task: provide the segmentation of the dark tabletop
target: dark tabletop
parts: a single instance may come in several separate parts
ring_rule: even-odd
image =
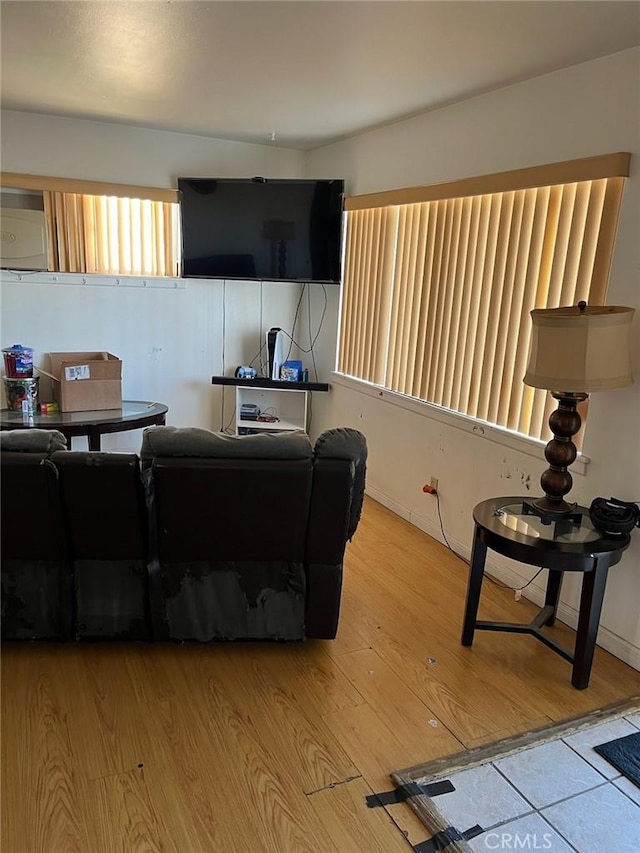
[[[142,401],[123,401],[121,408],[115,409],[75,412],[59,412],[48,414],[36,414],[32,416],[24,416],[21,412],[4,409],[0,411],[0,430],[29,428],[73,430],[80,434],[80,430],[95,427],[101,432],[109,432],[114,426],[127,425],[130,429],[154,423],[168,412],[168,407],[161,403]]]
[[[544,557],[544,565],[550,568],[561,567],[580,569],[583,557],[588,559],[601,555],[618,555],[627,548],[630,542],[630,535],[614,536],[597,531],[591,522],[588,508],[576,505],[576,510],[580,515],[580,525],[568,523],[557,530],[553,524],[545,525],[539,517],[523,512],[523,502],[528,498],[524,496],[493,497],[479,504],[474,508],[473,517],[487,545],[498,552],[523,562],[541,565],[540,559]],[[584,569],[589,565],[585,562]]]

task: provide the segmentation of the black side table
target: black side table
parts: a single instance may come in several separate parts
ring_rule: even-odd
[[[573,664],[571,683],[579,690],[588,687],[598,627],[609,567],[619,562],[630,541],[630,535],[612,536],[599,533],[591,524],[588,508],[576,507],[581,517],[579,524],[544,525],[538,517],[523,512],[523,496],[492,498],[477,505],[474,510],[475,532],[461,644],[472,646],[475,629],[531,634]],[[544,606],[530,624],[477,621],[477,615],[488,548],[510,558],[549,570]],[[554,625],[563,575],[565,571],[583,572],[578,624],[574,654],[569,652],[542,631],[542,627]]]

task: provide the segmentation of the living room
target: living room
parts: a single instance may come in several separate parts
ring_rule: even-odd
[[[636,46],[533,77],[309,150],[243,142],[119,123],[55,115],[56,109],[2,111],[2,171],[172,188],[180,175],[248,176],[345,178],[348,195],[444,181],[620,151],[631,152],[632,164],[624,193],[607,303],[639,307],[640,244],[637,238],[640,215],[638,68],[640,49]],[[52,351],[109,350],[124,360],[124,398],[163,401],[169,408],[169,424],[223,429],[233,407],[229,396],[223,410],[222,389],[211,387],[211,375],[228,373],[257,354],[264,331],[275,324],[292,331],[301,285],[190,280],[176,287],[94,286],[2,271],[2,339],[5,345],[19,341],[34,347],[37,357]],[[437,503],[421,490],[430,477],[438,477],[440,508],[447,540],[468,558],[473,534],[472,507],[494,495],[534,493],[545,465],[541,446],[442,419],[428,409],[406,408],[393,397],[334,373],[340,287],[313,285],[297,328],[303,339],[318,328],[326,295],[328,305],[314,351],[319,379],[331,383],[331,393],[313,396],[312,434],[337,424],[355,427],[366,435],[369,448],[367,495],[442,543]],[[589,464],[577,467],[572,497],[587,506],[596,495],[615,496],[628,501],[640,500],[640,464],[637,453],[640,383],[592,396],[584,447]],[[598,643],[621,661],[640,671],[640,544],[637,535],[609,578]],[[491,574],[513,587],[527,583],[534,571],[511,561],[495,559]],[[560,619],[575,628],[579,594],[578,578],[569,577],[562,593]],[[104,438],[105,449],[139,451],[140,435],[131,433]],[[567,715],[596,707],[599,699],[572,699],[563,693]],[[634,374],[640,375],[640,352],[635,334],[632,355]],[[544,596],[541,580],[527,590],[537,602]],[[639,692],[634,674],[628,695]],[[520,666],[509,652],[510,666]]]

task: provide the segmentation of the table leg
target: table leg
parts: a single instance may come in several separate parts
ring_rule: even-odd
[[[573,667],[571,680],[574,687],[582,690],[588,686],[595,648],[597,633],[605,589],[608,571],[608,566],[605,562],[599,565],[597,561],[594,569],[589,572],[585,572],[583,578]]]
[[[476,525],[469,577],[463,629],[461,641],[463,646],[471,646],[473,641],[485,565],[487,546],[481,541],[478,525]]]
[[[88,433],[88,447],[89,451],[100,451],[101,447],[101,437],[99,432],[93,428],[90,427]]]
[[[555,622],[556,618],[560,594],[561,586],[564,574],[563,570],[556,570],[548,569],[548,575],[545,602],[545,607],[550,606],[553,608],[553,614],[543,623],[548,626],[553,626]]]

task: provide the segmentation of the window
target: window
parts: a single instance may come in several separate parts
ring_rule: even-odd
[[[630,154],[614,154],[438,185],[350,198],[346,203],[345,279],[343,287],[338,371],[382,387],[535,438],[548,438],[547,420],[553,404],[546,393],[523,385],[530,335],[530,309],[574,304],[583,298],[592,304],[604,304],[624,178],[628,173]]]
[[[176,191],[151,188],[26,175],[2,174],[2,186],[41,190],[43,198],[48,241],[48,268],[53,271],[152,276],[180,276],[180,222]]]
[[[149,199],[54,192],[43,193],[47,224],[50,267],[61,271],[112,274],[162,276],[179,276],[180,238],[178,205]]]

